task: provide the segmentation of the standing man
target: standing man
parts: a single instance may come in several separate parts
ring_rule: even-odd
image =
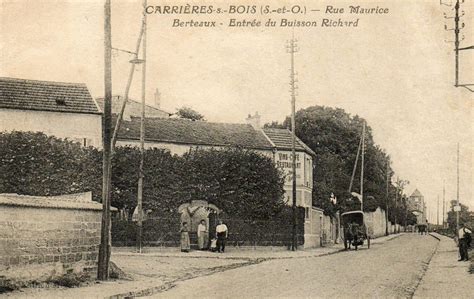
[[[203,250],[206,249],[207,245],[207,237],[208,233],[207,229],[206,222],[203,218],[197,228],[198,244],[199,250]]]
[[[458,232],[458,242],[460,257],[459,261],[467,261],[469,260],[468,253],[468,248],[470,247],[471,237],[472,231],[468,228],[467,228],[465,224],[462,224],[461,227]]]
[[[228,236],[228,229],[226,225],[224,224],[223,224],[222,220],[219,220],[218,223],[219,223],[216,228],[217,248],[218,252],[224,252],[226,240]]]

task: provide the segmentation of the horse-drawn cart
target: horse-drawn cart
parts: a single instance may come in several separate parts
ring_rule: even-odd
[[[355,247],[357,251],[358,247],[363,245],[365,239],[367,242],[367,247],[370,248],[370,237],[366,223],[365,224],[364,213],[361,211],[349,211],[341,214],[341,222],[343,229],[343,236],[345,249],[350,249],[351,245]]]

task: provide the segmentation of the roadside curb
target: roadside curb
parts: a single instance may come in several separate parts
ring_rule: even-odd
[[[114,295],[105,298],[112,299],[117,299],[135,297],[146,296],[150,296],[154,294],[166,291],[172,288],[179,282],[210,275],[217,273],[235,269],[248,266],[259,264],[264,262],[274,260],[293,259],[297,259],[319,257],[327,256],[346,251],[343,249],[339,249],[331,252],[327,252],[322,254],[316,255],[307,256],[287,257],[279,257],[257,258],[239,258],[242,260],[247,260],[247,262],[245,263],[234,265],[230,267],[225,267],[221,269],[200,275],[192,275],[187,277],[181,278],[156,286],[147,288],[137,291],[128,292]],[[189,258],[214,258],[212,257],[186,257]],[[230,257],[218,257],[224,259],[237,259]]]
[[[245,260],[248,262],[219,268],[204,274],[191,275],[186,277],[181,278],[155,286],[142,289],[142,290],[127,292],[106,297],[109,299],[117,299],[146,296],[149,296],[166,291],[176,286],[177,283],[200,277],[212,275],[216,273],[222,272],[248,266],[254,265],[273,260],[296,259],[323,257],[347,251],[343,248],[332,251],[319,254],[300,256],[265,257],[254,257],[256,258],[248,257],[202,256],[184,256],[162,255],[158,255],[161,257],[190,258],[224,259]],[[402,234],[398,234],[378,243],[376,243],[381,245],[387,242],[402,236]]]
[[[324,256],[338,253],[346,250],[343,248],[335,249],[331,252],[319,253],[309,253],[306,255],[294,256],[296,255],[280,256],[254,256],[256,257],[248,256],[240,256],[212,255],[207,256],[199,255],[175,255],[171,254],[149,253],[145,254],[146,256],[155,257],[173,258],[194,259],[221,259],[242,260],[246,260],[263,259],[267,260],[282,259],[290,259],[307,258]],[[386,242],[391,241],[402,236],[404,234],[400,233],[395,235],[390,235],[390,237],[385,240],[378,242],[374,244],[383,244]],[[127,256],[134,256],[136,253],[126,252],[117,252],[112,255],[118,256],[122,255]],[[376,240],[383,237],[379,237],[371,240]],[[321,247],[324,248],[332,248],[330,247]],[[303,250],[298,252],[304,252]]]
[[[216,273],[222,272],[248,266],[259,264],[268,260],[264,259],[253,259],[255,260],[250,260],[245,263],[239,264],[235,264],[228,266],[223,266],[214,268],[213,270],[206,273],[200,273],[183,277],[161,284],[161,285],[145,288],[141,290],[122,293],[110,296],[104,298],[111,299],[115,299],[130,298],[148,296],[168,290],[172,288],[179,282],[185,281],[199,277],[202,277],[212,275]]]
[[[414,297],[416,293],[427,273],[431,262],[434,257],[437,253],[441,242],[440,238],[429,233],[428,235],[429,235],[438,240],[438,242],[434,250],[428,260],[423,266],[421,275],[418,279],[418,281],[416,285],[410,294],[408,298],[412,298]]]

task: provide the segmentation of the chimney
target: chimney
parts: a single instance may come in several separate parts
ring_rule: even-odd
[[[247,118],[246,119],[247,124],[250,124],[253,128],[257,130],[261,129],[260,120],[260,116],[257,111],[253,116],[249,114]]]
[[[158,87],[155,91],[154,96],[154,106],[159,109],[160,109],[161,99],[160,97],[161,95],[158,89]]]

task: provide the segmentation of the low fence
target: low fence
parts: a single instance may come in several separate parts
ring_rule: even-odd
[[[292,233],[292,221],[285,217],[268,220],[246,220],[231,218],[222,218],[223,222],[227,225],[229,232],[227,242],[227,246],[290,246]],[[143,222],[142,231],[142,242],[143,246],[152,246],[175,247],[180,246],[180,216],[174,217],[161,217],[149,218]],[[112,224],[112,246],[137,246],[138,226],[135,222],[117,219],[113,219]],[[304,214],[299,212],[297,231],[298,241],[298,245],[304,244]],[[191,245],[197,245],[197,240],[196,232],[190,232]]]

